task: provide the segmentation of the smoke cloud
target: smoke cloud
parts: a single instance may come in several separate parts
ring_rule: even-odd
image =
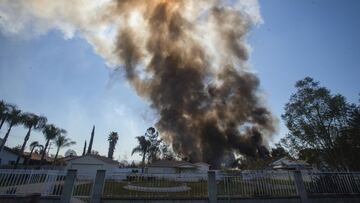
[[[158,114],[157,127],[165,141],[170,143],[175,152],[194,161],[205,161],[218,168],[226,155],[233,152],[251,156],[266,156],[268,152],[264,146],[269,137],[275,132],[274,118],[263,102],[259,92],[259,80],[247,64],[249,54],[246,40],[249,30],[255,25],[262,22],[257,1],[253,0],[238,1],[220,0],[147,0],[89,1],[85,0],[71,1],[56,1],[34,0],[24,1],[2,0],[0,4],[0,28],[4,33],[27,35],[30,28],[34,36],[43,34],[52,29],[59,29],[68,38],[78,35],[86,39],[111,67],[124,70],[127,79],[141,98],[145,99]]]

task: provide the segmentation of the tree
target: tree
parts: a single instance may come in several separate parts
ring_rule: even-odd
[[[145,136],[139,136],[135,138],[138,140],[139,145],[134,148],[132,152],[132,156],[135,153],[140,153],[140,154],[142,157],[142,164],[141,162],[142,168],[142,172],[144,172],[145,163],[145,159],[147,155],[150,145],[151,147],[151,142],[148,140],[147,140]]]
[[[337,144],[337,148],[342,148],[343,150],[344,156],[343,158],[350,170],[356,171],[360,171],[360,164],[359,160],[360,154],[360,105],[359,105],[355,107],[354,108],[349,115],[349,124],[346,130],[344,130],[344,136],[343,136],[339,139],[338,140]]]
[[[285,113],[281,116],[285,122],[289,132],[282,141],[283,144],[290,149],[290,152],[294,155],[298,155],[300,151],[306,149],[313,150],[317,150],[321,159],[325,161],[330,168],[342,170],[347,168],[347,165],[344,161],[344,147],[337,147],[337,143],[343,134],[344,129],[346,129],[348,124],[348,114],[352,107],[351,106],[342,95],[332,95],[328,89],[320,86],[318,82],[308,76],[306,78],[297,82],[295,86],[297,90],[295,94],[291,95],[290,100],[285,106]]]
[[[271,151],[271,157],[274,158],[278,158],[287,157],[291,156],[289,154],[283,146],[282,147],[280,143],[277,144],[275,144],[275,148],[272,148]]]
[[[54,158],[54,162],[56,162],[58,155],[59,152],[61,148],[69,147],[70,146],[76,144],[76,142],[75,141],[71,141],[71,139],[66,137],[65,135],[59,134],[60,135],[56,136],[55,140],[55,144],[57,147],[57,149],[56,154]]]
[[[30,145],[30,150],[29,157],[27,161],[26,165],[28,165],[31,159],[33,153],[36,147],[39,147],[40,148],[44,146],[40,145],[38,141],[33,141]]]
[[[109,158],[113,159],[113,155],[114,153],[115,147],[119,138],[118,133],[116,132],[111,132],[109,135],[108,140],[109,142],[108,157]]]
[[[161,154],[161,151],[160,146],[163,140],[159,139],[159,134],[157,130],[155,128],[151,127],[149,128],[148,128],[145,134],[145,137],[149,140],[150,144],[149,148],[148,149],[148,162],[153,162],[156,160],[158,160]]]
[[[56,137],[66,133],[66,130],[58,128],[52,124],[47,124],[49,125],[45,125],[45,126],[42,132],[43,132],[44,136],[45,136],[46,142],[41,158],[41,165],[44,161],[44,157],[45,158],[46,151],[51,140],[54,140]]]
[[[21,148],[21,145],[17,145],[11,149],[13,150],[13,151],[17,153],[20,152]]]
[[[10,106],[9,105],[10,109],[6,116],[6,120],[9,124],[8,130],[7,131],[0,146],[0,153],[1,153],[5,145],[10,133],[11,129],[15,126],[19,125],[21,122],[22,117],[21,116],[21,111],[16,108],[16,106]]]
[[[8,105],[5,101],[1,100],[0,101],[0,129],[1,129],[6,120],[10,110],[13,106],[9,104]]]
[[[22,146],[17,158],[14,169],[15,167],[16,169],[18,165],[21,157],[23,154],[28,140],[29,140],[32,129],[36,130],[40,130],[43,129],[46,124],[47,120],[45,117],[36,115],[37,114],[29,113],[25,113],[20,116],[22,117],[21,119],[22,123],[28,130],[23,142]]]

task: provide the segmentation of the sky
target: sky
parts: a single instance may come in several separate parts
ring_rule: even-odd
[[[18,35],[13,35],[0,31],[0,99],[16,104],[25,112],[31,112],[46,116],[49,122],[67,130],[69,137],[78,143],[70,148],[81,154],[85,140],[89,140],[92,126],[96,126],[94,144],[93,148],[103,155],[107,154],[108,145],[107,138],[111,131],[119,132],[119,140],[115,152],[114,159],[139,159],[137,155],[131,156],[131,150],[137,145],[135,137],[144,134],[147,128],[156,123],[156,118],[148,103],[139,98],[124,78],[122,71],[113,73],[103,58],[96,53],[91,45],[81,37],[76,35],[71,38],[65,37],[63,33],[57,30],[52,30],[46,33],[29,38]],[[281,120],[284,106],[295,89],[295,82],[307,76],[313,77],[335,93],[339,93],[347,97],[350,102],[358,102],[360,90],[359,80],[360,66],[360,1],[350,0],[339,1],[335,0],[304,0],[300,1],[260,0],[260,11],[263,22],[254,27],[249,34],[248,43],[251,47],[250,64],[260,78],[262,91],[266,96],[267,104],[279,120],[279,129],[272,139],[273,144],[288,132]],[[15,127],[8,141],[10,147],[21,144],[26,132],[22,127]],[[33,132],[29,143],[36,140],[44,143],[43,135],[39,132]],[[4,136],[6,127],[0,130],[0,137]],[[55,153],[55,148],[51,148],[51,153]],[[64,154],[66,149],[59,153]]]

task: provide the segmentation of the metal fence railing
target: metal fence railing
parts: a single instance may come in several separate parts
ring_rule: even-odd
[[[95,178],[93,175],[89,174],[78,174],[76,177],[73,190],[72,197],[78,199],[82,200],[84,202],[89,202],[92,192],[94,185]]]
[[[296,188],[295,181],[292,172],[284,172],[262,171],[252,171],[250,172],[244,172],[236,174],[218,174],[220,180],[217,184],[218,192],[218,197],[227,198],[257,197],[292,197],[298,195]]]
[[[62,187],[64,183],[66,175],[65,171],[33,170],[5,170],[1,169],[0,172],[0,195],[24,195],[28,194],[39,193],[43,196],[60,196],[63,188]]]
[[[188,175],[180,174],[137,174],[116,173],[112,174],[107,174],[105,181],[103,196],[109,198],[207,198],[207,174],[186,174]]]
[[[339,194],[341,195],[345,194],[360,194],[360,173],[349,173],[327,172],[316,173],[310,172],[303,172],[302,176],[306,190],[309,195]]]

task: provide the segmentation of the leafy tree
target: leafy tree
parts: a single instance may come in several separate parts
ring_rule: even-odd
[[[6,120],[9,124],[8,130],[7,131],[0,146],[0,153],[1,153],[5,145],[10,133],[11,129],[15,126],[19,125],[21,123],[22,119],[21,115],[21,111],[16,108],[16,106],[10,106],[10,109],[6,116]]]
[[[47,124],[42,131],[45,137],[46,141],[45,145],[41,158],[41,165],[44,161],[44,157],[45,158],[46,151],[51,140],[54,140],[56,137],[66,133],[66,130],[58,128],[55,125],[51,124]]]
[[[271,157],[274,158],[278,158],[287,157],[291,156],[289,154],[284,147],[282,147],[280,143],[276,144],[275,143],[275,148],[272,148],[271,151]]]
[[[21,115],[22,124],[28,129],[28,130],[23,142],[21,149],[19,153],[15,164],[15,168],[17,168],[17,166],[19,163],[20,159],[23,154],[28,140],[29,140],[32,129],[36,130],[40,130],[43,129],[46,124],[47,120],[45,117],[36,115],[32,113],[25,113]]]
[[[119,138],[118,133],[116,132],[111,132],[109,135],[108,140],[109,142],[108,157],[109,158],[113,159],[113,156],[116,145]]]
[[[294,155],[298,155],[300,151],[305,149],[312,150],[316,150],[319,154],[320,158],[325,161],[329,168],[342,170],[348,168],[343,158],[344,156],[344,148],[336,146],[338,141],[342,136],[345,128],[346,130],[348,123],[348,114],[352,107],[343,96],[338,94],[332,95],[328,89],[320,86],[318,82],[308,76],[306,78],[297,82],[295,86],[297,90],[295,94],[291,95],[290,100],[285,107],[285,113],[282,117],[290,131],[282,141],[283,144],[290,149],[290,152]]]
[[[59,134],[60,135],[56,136],[55,140],[55,144],[57,147],[57,149],[56,154],[54,158],[54,163],[57,160],[58,154],[61,148],[69,147],[70,146],[76,144],[76,142],[75,141],[71,141],[71,139],[66,137],[65,135]]]
[[[17,153],[20,152],[21,148],[21,145],[17,145],[11,149],[13,150],[13,151]]]
[[[359,160],[360,154],[360,105],[353,109],[349,116],[349,123],[348,128],[344,131],[344,135],[339,139],[338,138],[337,147],[338,148],[342,149],[344,156],[343,158],[347,165],[350,170],[359,171],[360,169],[360,164]]]
[[[149,149],[151,145],[151,142],[148,140],[147,140],[145,136],[139,136],[135,138],[138,140],[139,145],[134,148],[132,152],[132,156],[135,153],[140,153],[140,154],[142,157],[142,163],[141,161],[142,168],[142,172],[144,172],[145,163],[145,159],[148,153]]]

